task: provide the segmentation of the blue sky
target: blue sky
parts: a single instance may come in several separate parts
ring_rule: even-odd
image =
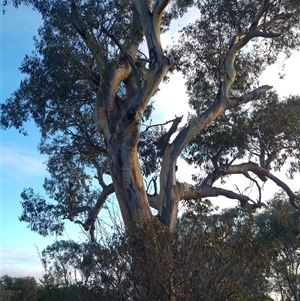
[[[33,123],[25,125],[29,135],[25,137],[13,129],[6,131],[1,131],[1,239],[2,248],[0,276],[6,274],[13,276],[30,276],[41,277],[43,269],[38,256],[37,248],[41,251],[48,245],[52,243],[56,238],[54,236],[45,238],[31,231],[27,228],[27,224],[19,222],[18,218],[21,212],[20,197],[23,188],[31,187],[43,194],[42,184],[44,179],[47,174],[44,163],[47,159],[40,155],[37,149],[37,145],[40,137],[39,132]],[[2,42],[1,91],[1,97],[2,101],[9,97],[12,92],[17,89],[23,76],[18,69],[26,53],[30,54],[33,49],[33,37],[37,32],[38,27],[41,22],[40,16],[29,7],[21,7],[15,10],[12,6],[6,8],[6,13],[1,16],[2,20],[1,33]],[[70,237],[76,239],[82,239],[81,229],[77,226],[70,223],[64,240]]]
[[[36,148],[40,138],[39,133],[33,123],[29,123],[26,128],[30,136],[24,137],[13,129],[1,132],[1,171],[1,232],[2,256],[0,275],[7,274],[11,276],[34,276],[38,279],[42,274],[42,267],[37,252],[37,247],[40,251],[55,240],[55,236],[44,238],[29,230],[26,224],[18,221],[18,217],[21,213],[20,194],[24,188],[31,187],[43,194],[42,186],[44,178],[47,174],[44,163],[47,159],[40,155]],[[38,13],[33,11],[30,7],[21,7],[17,10],[12,7],[7,7],[6,12],[2,17],[2,25],[1,29],[2,41],[1,92],[2,101],[9,97],[12,92],[18,88],[22,76],[18,69],[25,54],[30,54],[33,49],[33,35],[37,34],[37,29],[41,21]],[[158,108],[157,118],[164,118],[160,121],[170,120],[188,110],[182,77],[177,74],[172,77],[168,85],[162,84],[160,93],[157,98]],[[300,53],[295,53],[287,64],[285,71],[287,75],[284,81],[276,79],[280,69],[277,65],[272,67],[261,77],[261,83],[274,85],[282,95],[300,94],[299,77],[297,73],[300,63]],[[79,227],[69,222],[65,239],[72,238],[80,241],[83,237]],[[185,163],[181,162],[178,175],[179,180],[189,180],[190,172]],[[295,180],[291,185],[293,189],[299,189],[299,181]],[[183,104],[174,106],[173,99],[183,100]],[[275,188],[270,186],[269,191],[273,193]],[[165,100],[160,104],[159,99]]]

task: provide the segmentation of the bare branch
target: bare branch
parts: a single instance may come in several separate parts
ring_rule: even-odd
[[[173,121],[172,125],[169,130],[165,136],[163,140],[163,150],[169,142],[170,139],[173,133],[174,134],[177,130],[178,126],[181,121],[183,117],[184,116],[179,116],[181,117],[176,117]]]
[[[179,117],[176,117],[175,119],[167,121],[163,123],[151,125],[147,126],[145,130],[142,132],[145,132],[149,130],[150,128],[160,126],[165,125],[172,122],[174,123],[178,118],[181,118],[181,120],[183,116]]]
[[[213,165],[215,169],[218,169],[218,161],[223,151],[224,147],[222,145],[217,152],[213,157],[210,157],[210,161],[211,160]]]
[[[163,11],[167,5],[171,0],[158,0],[154,8],[153,14],[150,10],[147,1],[143,0],[132,0],[133,3],[143,27],[148,47],[151,64],[149,65],[153,65],[158,62],[165,57],[164,56],[163,51],[161,45],[160,34],[161,20]]]
[[[230,103],[229,108],[231,108],[239,106],[239,105],[247,103],[251,101],[257,100],[263,97],[265,93],[269,90],[273,88],[274,87],[267,85],[263,85],[265,86],[262,86],[253,90],[253,91],[246,93],[243,95],[237,98],[230,98]]]
[[[158,210],[160,209],[160,204],[161,206],[160,201],[158,195],[148,195],[148,198],[150,206],[155,209]]]
[[[258,208],[262,206],[263,204],[259,202],[256,202],[252,200],[247,196],[233,192],[234,191],[224,189],[222,188],[207,186],[208,185],[195,186],[190,184],[184,183],[177,183],[177,188],[178,186],[181,192],[181,198],[182,200],[193,199],[198,199],[206,197],[211,197],[224,196],[231,199],[236,199],[240,201],[242,207],[248,206],[248,204],[252,208]]]
[[[257,37],[271,38],[275,38],[280,36],[282,34],[278,33],[275,33],[271,31],[266,32],[264,31],[254,30],[253,33],[254,36]]]
[[[195,186],[185,183],[177,183],[177,187],[179,187],[181,194],[181,199],[195,199],[199,198],[223,195],[229,198],[236,199],[240,201],[242,206],[244,206],[250,202],[252,207],[258,207],[262,206],[261,199],[261,189],[259,184],[254,178],[249,175],[249,172],[252,172],[264,182],[270,179],[286,192],[289,197],[290,202],[296,209],[300,210],[300,196],[296,195],[288,186],[274,175],[268,170],[259,166],[259,165],[253,162],[249,162],[236,165],[224,165],[220,166],[218,170],[215,171],[204,180],[203,184],[199,186]],[[221,188],[211,187],[212,183],[220,177],[231,174],[242,174],[249,179],[255,183],[258,189],[259,193],[259,200],[256,202],[252,200],[248,197],[240,194],[237,194],[231,191],[225,190]],[[205,184],[209,183],[210,185]]]
[[[65,215],[65,218],[67,218],[71,221],[74,221],[75,216],[79,214],[79,213],[86,212],[90,212],[92,210],[90,206],[81,206],[83,207],[79,207],[71,210]],[[77,222],[78,224],[78,221]]]
[[[288,195],[289,196],[289,200],[292,206],[297,209],[300,210],[300,196],[293,193],[291,189],[283,182],[275,176],[274,175],[270,173],[269,176],[269,178],[285,191]]]
[[[289,19],[293,16],[293,13],[289,13],[291,14],[279,14],[274,17],[274,18],[269,21],[259,25],[258,27],[257,25],[257,30],[263,30],[265,31],[273,26],[277,21],[281,20],[285,21]]]
[[[124,48],[122,44],[118,41],[116,37],[112,34],[102,25],[101,26],[101,30],[116,44],[120,51],[123,56],[129,64],[132,69],[136,80],[136,84],[139,85],[139,76],[133,57],[132,58]]]
[[[167,6],[170,2],[170,0],[157,0],[154,8],[153,14],[156,15],[161,16],[163,12]]]
[[[96,243],[95,232],[95,222],[93,222],[90,228],[90,235],[92,243]]]
[[[244,176],[249,179],[253,182],[255,183],[259,193],[259,201],[257,202],[261,203],[262,196],[261,193],[261,188],[259,184],[255,179],[250,176],[248,172],[243,174],[245,175]]]
[[[104,181],[103,176],[103,172],[99,164],[96,160],[93,160],[92,162],[95,167],[97,171],[97,177],[96,177],[99,183],[103,189],[108,186],[106,184]]]
[[[294,194],[290,188],[284,182],[279,179],[268,170],[261,167],[257,164],[251,161],[247,163],[241,163],[243,164],[228,166],[227,171],[223,170],[228,174],[245,174],[249,172],[250,171],[256,175],[264,182],[269,178],[287,193],[289,197],[290,202],[295,208],[300,210],[300,197]]]
[[[265,13],[269,6],[270,2],[270,0],[264,0],[258,12],[255,17],[254,17],[252,25],[251,23],[251,28],[256,28],[258,24],[264,13]]]
[[[157,0],[154,8],[153,15],[154,25],[155,31],[158,36],[160,35],[161,20],[162,18],[163,12],[167,6],[170,2],[170,0]]]
[[[156,179],[157,181],[157,176],[153,176],[148,185],[147,186],[147,190],[146,188],[147,192],[149,188],[152,182],[153,182],[154,190],[154,194],[152,195],[157,195],[158,193],[156,192],[158,192],[157,188],[157,184]]]
[[[106,200],[108,196],[114,192],[114,188],[113,184],[109,184],[109,185],[105,187],[98,198],[98,199],[94,207],[89,213],[88,217],[85,223],[84,224],[84,228],[87,232],[91,228],[96,220],[98,215],[100,211],[103,207]]]
[[[267,11],[271,0],[264,0],[258,12],[254,18],[248,32],[243,35],[236,35],[232,40],[231,45],[225,60],[225,80],[222,84],[222,89],[220,94],[220,102],[228,97],[228,93],[231,87],[235,80],[236,76],[236,71],[234,67],[235,59],[237,54],[248,42],[254,38],[258,37],[269,38],[275,38],[280,36],[280,33],[268,32],[265,30],[271,28],[273,24],[279,20],[284,20],[290,18],[293,14],[280,14],[275,17],[267,23],[263,24],[258,27],[259,22],[263,15],[268,12]]]
[[[103,190],[98,198],[96,203],[92,210],[91,206],[85,206],[79,207],[69,211],[67,215],[66,215],[69,220],[74,221],[75,216],[76,216],[80,213],[84,212],[88,212],[88,217],[84,224],[83,222],[82,222],[78,220],[75,221],[75,223],[81,224],[83,228],[87,231],[89,231],[93,226],[101,209],[102,209],[106,200],[108,196],[114,192],[114,188],[113,183],[109,185],[105,186]]]

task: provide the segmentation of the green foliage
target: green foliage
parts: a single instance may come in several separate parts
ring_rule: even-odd
[[[178,227],[180,235],[180,251],[183,261],[181,265],[183,269],[180,274],[183,283],[188,286],[191,293],[191,300],[258,300],[264,296],[269,291],[267,282],[264,276],[265,265],[262,254],[257,251],[259,247],[257,243],[253,240],[254,222],[253,216],[251,212],[238,209],[229,209],[222,212],[208,215],[193,210],[182,219]]]
[[[21,72],[26,75],[19,88],[5,104],[1,104],[1,127],[6,128],[16,127],[22,134],[27,134],[23,124],[30,120],[34,120],[41,133],[42,138],[38,148],[41,153],[48,156],[47,169],[51,176],[45,179],[44,186],[46,196],[55,202],[48,203],[37,193],[30,188],[24,190],[21,195],[23,212],[19,220],[28,222],[31,229],[43,235],[54,233],[60,234],[63,229],[63,224],[60,218],[65,216],[71,210],[83,205],[93,206],[99,195],[100,186],[95,179],[98,175],[98,167],[103,173],[108,172],[108,156],[104,139],[95,126],[93,119],[93,113],[98,86],[102,79],[98,71],[99,67],[82,39],[79,38],[71,22],[71,5],[69,1],[12,1],[17,6],[22,3],[32,6],[42,14],[44,23],[39,29],[38,34],[34,39],[35,43],[35,52],[31,55],[26,55],[20,68]],[[109,24],[108,30],[118,39],[133,43],[140,38],[140,25],[132,26],[132,8],[128,1],[81,1],[77,8],[82,16],[86,26],[96,37],[105,62],[113,65],[118,63],[120,56],[117,46],[102,31],[101,27],[95,28],[95,22],[102,24]],[[156,135],[163,136],[166,130],[157,128],[142,134],[139,143],[143,174],[147,176],[158,171],[161,155],[161,144]],[[144,122],[148,119],[153,109],[152,102],[148,107],[144,116]],[[124,93],[119,86],[117,97],[121,103]],[[45,211],[40,212],[43,205]],[[40,213],[40,221],[36,220]],[[55,210],[52,204],[57,204]]]
[[[271,96],[270,98],[258,103],[251,113],[252,129],[252,141],[256,139],[257,146],[256,147],[268,158],[261,164],[267,168],[271,167],[275,170],[280,170],[287,162],[288,172],[291,178],[300,171],[300,148],[300,100],[299,96],[292,96],[284,100],[279,101],[277,97]],[[254,149],[252,153],[256,153]]]
[[[270,209],[259,215],[256,222],[257,230],[257,238],[261,246],[267,250],[267,255],[270,260],[270,265],[267,274],[273,284],[273,290],[281,294],[285,300],[298,300],[299,296],[300,270],[300,213],[294,210],[286,201],[281,193],[278,193],[269,203]]]
[[[131,112],[124,110],[134,103],[147,85],[142,79],[146,72],[155,68],[153,61],[153,49],[149,49],[149,58],[140,51],[131,58],[130,48],[142,42],[144,32],[131,1],[69,1],[13,0],[15,6],[22,4],[31,5],[42,14],[43,22],[35,39],[35,53],[24,58],[20,69],[26,76],[19,88],[1,107],[1,124],[4,129],[14,127],[26,135],[24,123],[33,119],[41,133],[40,152],[48,156],[47,168],[50,174],[44,183],[44,188],[52,203],[29,188],[21,193],[23,210],[20,220],[27,222],[32,230],[44,235],[52,233],[61,234],[63,230],[62,218],[74,219],[78,212],[88,211],[88,218],[100,208],[95,206],[106,187],[103,176],[124,158],[109,156],[115,149],[109,144],[121,133],[115,132],[120,119]],[[118,233],[101,245],[66,241],[57,242],[44,250],[41,255],[45,273],[37,299],[42,300],[159,300],[266,300],[270,290],[285,291],[286,298],[297,300],[296,284],[299,280],[299,216],[293,214],[278,195],[262,214],[257,215],[246,209],[232,209],[216,213],[208,200],[188,200],[176,229],[172,232],[161,224],[158,218],[142,226],[136,225],[136,231],[129,236]],[[192,128],[195,121],[208,125],[199,133],[193,132],[194,138],[184,151],[184,159],[200,168],[200,175],[194,177],[198,184],[211,185],[209,179],[217,179],[229,175],[224,170],[234,162],[243,159],[259,162],[259,168],[281,170],[287,163],[290,177],[300,171],[300,97],[293,96],[282,100],[273,92],[255,103],[231,109],[215,120],[209,121],[210,108],[215,107],[223,84],[228,80],[228,52],[232,44],[247,35],[256,24],[252,23],[262,2],[258,0],[252,1],[183,1],[174,1],[163,17],[162,30],[166,31],[174,18],[180,17],[191,7],[198,9],[200,18],[182,29],[178,44],[167,50],[173,69],[185,75],[190,105],[196,114],[190,114],[189,123],[177,138],[177,143]],[[262,27],[272,23],[271,39],[254,38],[245,50],[237,54],[234,67],[237,72],[237,78],[224,100],[237,104],[241,97],[258,86],[258,76],[284,52],[287,57],[300,46],[299,0],[270,1],[263,17]],[[138,141],[130,150],[135,153],[137,147],[143,175],[147,177],[155,176],[160,171],[162,159],[170,158],[170,177],[174,177],[166,194],[171,197],[165,202],[176,202],[176,178],[173,171],[178,154],[172,154],[170,136],[177,131],[177,126],[169,132],[163,125],[153,126],[143,124],[145,130],[135,136]],[[7,292],[20,299],[28,290],[30,279],[12,278],[4,276],[1,294],[7,297]],[[113,98],[105,110],[110,111],[110,121],[102,133],[94,126],[93,115],[96,104],[105,101],[107,96]],[[130,75],[119,82],[113,77],[126,66],[130,65]],[[139,121],[149,122],[154,107],[151,103]],[[120,202],[125,213],[129,202],[138,211],[137,204],[130,197]],[[138,183],[129,183],[143,190],[136,165],[131,180],[136,178]],[[87,216],[80,216],[76,221],[81,225]],[[104,141],[103,132],[107,130],[109,139]],[[123,214],[130,220],[135,212]],[[139,204],[149,206],[145,192],[145,200]],[[262,37],[267,31],[260,28]],[[106,89],[117,90],[105,94]],[[117,83],[118,87],[112,87],[111,82]],[[153,96],[157,87],[149,92]],[[179,153],[185,145],[177,148]],[[83,209],[71,214],[75,209]]]
[[[56,207],[53,205],[48,203],[42,196],[35,194],[31,188],[23,191],[21,195],[23,200],[22,204],[23,210],[22,214],[19,218],[20,221],[24,221],[29,223],[31,230],[36,232],[43,236],[46,236],[53,233],[60,235],[63,233],[64,226]]]
[[[128,300],[132,299],[137,300],[224,300],[233,301],[272,300],[268,295],[272,292],[282,293],[285,300],[296,300],[297,286],[299,284],[300,244],[299,212],[295,211],[286,201],[283,194],[277,194],[268,204],[263,212],[255,214],[251,211],[239,208],[217,211],[208,200],[201,202],[187,202],[187,213],[182,216],[174,233],[157,223],[149,224],[139,230],[134,237],[127,237],[119,231],[101,240],[101,245],[68,241],[57,242],[43,250],[41,255],[45,273],[38,288],[32,278],[13,278],[6,276],[2,277],[2,295],[9,300]],[[29,287],[37,293],[33,299],[11,299],[7,296],[26,296]]]
[[[269,284],[264,275],[269,262],[265,259],[265,249],[260,250],[260,241],[255,239],[255,218],[251,212],[240,209],[232,209],[217,213],[209,201],[204,201],[200,209],[198,201],[195,206],[188,204],[188,213],[183,216],[178,224],[175,232],[171,232],[166,228],[157,223],[149,224],[139,230],[134,237],[125,237],[117,233],[108,240],[102,240],[101,245],[91,244],[77,244],[71,241],[56,243],[44,250],[42,256],[46,271],[43,281],[44,290],[50,287],[61,287],[65,289],[65,299],[70,298],[71,294],[67,289],[71,288],[72,293],[77,292],[78,296],[82,296],[81,288],[86,287],[90,294],[95,294],[103,300],[156,300],[239,300],[262,300],[269,291]],[[77,279],[74,275],[81,275]]]
[[[141,167],[143,171],[143,174],[147,177],[153,174],[158,170],[159,170],[162,157],[163,141],[165,134],[166,136],[166,132],[165,127],[161,126],[159,127],[155,127],[147,129],[141,133],[141,138],[138,145],[141,163]],[[151,148],[148,146],[151,145]]]
[[[25,189],[21,195],[24,210],[19,220],[29,223],[29,227],[43,235],[63,232],[62,217],[68,217],[69,211],[82,206],[93,208],[101,190],[100,175],[109,173],[109,154],[103,137],[94,125],[93,116],[95,102],[104,96],[99,92],[111,79],[113,72],[124,64],[124,51],[143,40],[143,31],[130,1],[73,1],[82,26],[81,31],[75,29],[71,1],[14,0],[3,2],[4,6],[10,3],[16,6],[23,4],[31,6],[41,13],[43,22],[35,39],[35,51],[24,58],[20,70],[26,76],[19,88],[1,107],[1,126],[5,129],[14,127],[26,135],[25,123],[33,119],[41,133],[40,152],[48,156],[47,166],[50,176],[44,181],[45,199],[31,189]],[[221,165],[232,164],[235,160],[250,159],[261,163],[262,168],[279,170],[287,163],[290,178],[300,170],[299,96],[280,101],[275,94],[271,94],[260,102],[228,111],[202,130],[185,149],[183,155],[187,162],[198,165],[200,172],[194,178],[199,183],[215,171],[219,172]],[[176,1],[172,2],[163,16],[162,31],[168,30],[172,20],[181,17],[192,7],[199,12],[199,19],[182,29],[178,42],[167,51],[173,70],[181,71],[185,75],[190,105],[197,114],[190,114],[190,125],[216,98],[221,81],[225,79],[225,58],[233,38],[248,32],[261,1]],[[238,53],[235,64],[238,76],[229,97],[236,98],[256,87],[258,78],[267,65],[275,62],[280,51],[289,56],[292,49],[299,49],[299,0],[286,1],[271,1],[263,22],[271,22],[279,12],[288,16],[275,24],[271,31],[282,33],[280,38],[254,39],[245,51]],[[167,130],[164,126],[147,126],[155,106],[151,102],[143,117],[145,131],[139,135],[138,149],[142,172],[144,177],[156,177],[160,171]],[[121,82],[115,95],[114,118],[111,127],[115,127],[121,116],[120,105],[131,101],[135,91],[125,87],[126,82]],[[147,55],[138,52],[136,62],[147,67]],[[84,32],[82,28],[94,39],[95,45],[91,47]],[[95,53],[101,54],[102,63],[95,59]],[[84,216],[77,216],[79,222],[83,222]],[[104,73],[102,64],[109,70]],[[51,198],[51,203],[46,202],[45,198]],[[288,15],[295,9],[293,16]]]
[[[278,171],[285,167],[288,173],[291,178],[300,171],[300,105],[300,97],[290,97],[284,100],[279,100],[277,94],[271,94],[264,99],[244,108],[239,107],[221,116],[202,131],[200,135],[196,136],[191,142],[184,152],[183,156],[189,164],[195,164],[199,166],[201,172],[196,180],[200,182],[206,174],[212,172],[216,167],[217,163],[219,167],[224,164],[231,164],[235,161],[240,159],[247,158],[255,162],[259,162],[261,167]],[[193,116],[191,116],[191,123],[193,120]]]
[[[35,301],[37,297],[38,286],[34,278],[32,277],[16,277],[12,278],[7,275],[3,275],[1,279],[1,297],[3,297],[4,298],[0,300],[7,301]]]
[[[225,77],[225,61],[228,50],[234,38],[239,35],[247,33],[257,12],[258,7],[263,3],[260,1],[241,1],[229,0],[223,1],[215,0],[213,1],[196,1],[196,6],[199,11],[200,16],[195,22],[191,23],[182,30],[177,44],[171,48],[169,53],[174,63],[173,68],[183,73],[187,80],[187,88],[191,106],[201,111],[203,110],[203,103],[207,100],[215,99],[218,88],[221,82]],[[233,96],[238,96],[257,86],[258,82],[258,76],[264,71],[266,66],[276,62],[279,52],[284,52],[288,58],[292,49],[299,49],[300,41],[299,28],[299,1],[282,1],[284,2],[271,1],[268,8],[268,13],[266,16],[265,22],[272,20],[279,11],[283,14],[289,13],[295,9],[298,11],[288,22],[278,22],[271,32],[282,33],[279,39],[265,39],[257,38],[248,45],[245,51],[240,52],[237,58],[235,66],[238,76],[231,92]],[[295,26],[295,30],[290,30],[292,26]]]

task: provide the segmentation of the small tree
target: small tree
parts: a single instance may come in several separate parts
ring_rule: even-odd
[[[273,290],[280,294],[282,300],[291,300],[298,301],[300,292],[300,218],[299,211],[295,211],[287,201],[282,193],[278,193],[270,203],[270,207],[262,214],[257,217],[257,221],[256,223],[259,231],[258,238],[262,246],[268,250],[270,262],[270,266],[267,274],[273,286]]]
[[[42,252],[42,257],[45,264],[45,273],[43,281],[43,296],[58,294],[59,288],[65,300],[77,298],[87,300],[96,296],[102,300],[142,300],[140,287],[147,287],[147,300],[160,300],[164,296],[168,298],[167,292],[175,300],[264,300],[269,293],[271,287],[265,273],[269,270],[272,257],[266,244],[261,244],[261,239],[257,237],[256,218],[250,210],[238,209],[224,210],[220,213],[215,213],[212,205],[209,201],[205,201],[200,208],[197,204],[188,204],[187,214],[181,217],[172,235],[162,229],[145,228],[136,235],[134,241],[121,234],[114,234],[111,239],[103,240],[101,245],[79,244],[70,241],[53,244]],[[62,270],[75,272],[79,277],[74,277],[66,282],[64,277],[56,277]],[[137,275],[134,269],[137,263],[142,273]],[[56,285],[49,280],[57,278]],[[143,241],[147,234],[147,243]],[[153,275],[150,279],[146,275]],[[172,279],[171,283],[165,279]]]
[[[37,283],[33,277],[15,277],[13,278],[7,275],[3,275],[1,279],[1,284],[3,291],[2,293],[4,297],[3,300],[16,301],[35,301],[37,296],[38,287]]]

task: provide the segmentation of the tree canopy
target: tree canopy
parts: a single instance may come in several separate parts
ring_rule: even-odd
[[[41,133],[40,152],[48,156],[47,167],[51,177],[45,179],[44,188],[52,203],[48,204],[44,198],[29,188],[22,192],[23,212],[19,220],[28,222],[31,228],[43,235],[63,232],[64,218],[80,223],[95,241],[95,222],[109,195],[115,193],[127,232],[132,235],[138,227],[151,222],[158,223],[171,230],[175,228],[179,211],[179,204],[185,200],[201,200],[207,197],[223,196],[238,200],[242,206],[257,208],[263,206],[261,185],[267,180],[274,181],[288,196],[291,204],[299,210],[299,196],[272,172],[287,167],[290,178],[300,170],[300,97],[295,95],[282,100],[272,88],[271,83],[260,85],[258,77],[268,65],[275,63],[280,52],[288,56],[300,46],[300,0],[226,1],[135,0],[129,1],[88,1],[80,0],[64,1],[10,0],[16,7],[21,4],[30,5],[41,13],[43,22],[35,39],[35,51],[24,58],[20,69],[26,76],[19,88],[1,107],[1,124],[4,129],[14,127],[26,135],[24,124],[33,119]],[[155,107],[153,96],[158,92],[160,83],[176,70],[185,76],[191,110],[187,124],[182,124],[182,117],[175,117],[169,122],[161,121],[155,127],[149,119]],[[161,42],[161,34],[168,31],[171,22],[187,13],[189,8],[197,10],[198,18],[180,31],[177,42],[164,49]],[[248,178],[259,189],[257,198],[219,186],[217,181],[227,179],[233,174]],[[196,165],[199,171],[192,182],[180,182],[176,176],[176,164],[181,155],[190,163]],[[182,100],[174,98],[174,106]]]

